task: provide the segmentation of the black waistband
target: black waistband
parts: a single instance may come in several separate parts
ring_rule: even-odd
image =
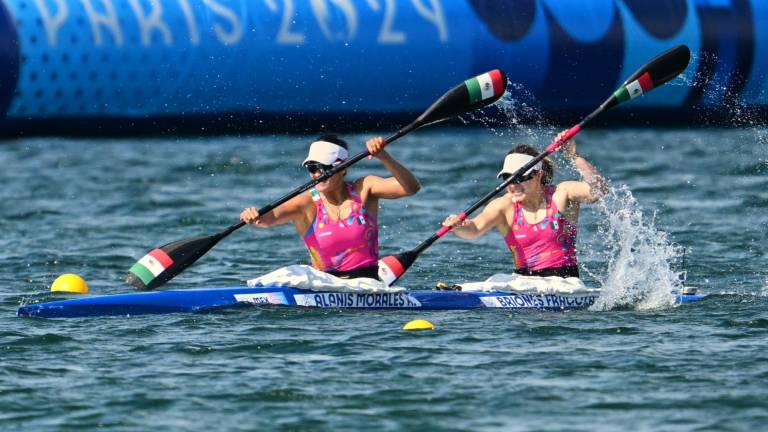
[[[538,270],[516,269],[515,272],[516,273],[528,276],[537,276],[542,277],[557,276],[565,278],[570,277],[579,277],[579,271],[578,266],[568,266],[566,267],[554,268]]]
[[[347,271],[336,271],[332,270],[326,272],[332,275],[345,279],[351,279],[360,278],[364,277],[379,280],[378,273],[378,266],[372,266],[368,267],[359,268]]]

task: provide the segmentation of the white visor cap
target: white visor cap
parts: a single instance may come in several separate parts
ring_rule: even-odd
[[[310,146],[309,152],[307,157],[304,161],[302,165],[305,165],[309,162],[317,162],[326,165],[333,165],[337,162],[346,160],[348,156],[348,151],[339,145],[325,141],[315,141]]]
[[[504,174],[508,174],[512,175],[530,161],[534,159],[534,157],[526,154],[517,153],[507,154],[504,161],[502,170],[497,174],[497,178],[499,178]],[[526,175],[532,172],[537,171],[542,169],[542,163],[539,161],[522,175]]]

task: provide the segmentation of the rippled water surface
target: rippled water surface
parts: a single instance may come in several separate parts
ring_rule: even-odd
[[[761,430],[768,422],[768,272],[766,266],[768,219],[768,132],[762,129],[641,129],[584,131],[578,148],[608,176],[613,191],[604,203],[583,209],[578,253],[588,283],[605,291],[595,310],[560,313],[532,311],[413,312],[319,311],[250,308],[214,313],[56,320],[16,318],[19,304],[53,299],[47,288],[59,273],[78,273],[87,280],[94,295],[130,291],[121,279],[126,270],[151,247],[183,238],[214,233],[235,222],[242,207],[263,205],[307,180],[299,165],[311,136],[269,136],[123,140],[25,139],[0,143],[2,193],[0,251],[0,430],[264,430]],[[542,149],[554,131],[530,128],[495,134],[483,129],[439,128],[415,132],[392,145],[391,153],[416,173],[424,187],[417,196],[382,205],[380,241],[384,255],[410,249],[432,234],[445,215],[462,210],[493,187],[501,159],[513,142],[528,142]],[[266,230],[242,229],[228,238],[168,285],[169,289],[234,285],[284,265],[307,262],[307,254],[292,226]],[[470,243],[448,235],[425,253],[401,282],[414,289],[432,288],[436,281],[476,280],[510,269],[511,258],[496,233]],[[703,302],[670,308],[667,297],[682,272],[708,296]],[[415,318],[429,318],[438,330],[424,333],[404,333],[401,326]],[[384,172],[377,161],[363,161],[349,171],[350,176]],[[573,171],[558,157],[559,179],[573,177]],[[364,135],[351,135],[352,153],[361,152]]]

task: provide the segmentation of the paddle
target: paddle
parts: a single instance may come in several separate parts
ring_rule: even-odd
[[[181,240],[161,246],[151,251],[131,267],[126,277],[126,282],[139,289],[154,289],[164,284],[195,262],[220,241],[235,231],[244,226],[245,222],[241,221],[214,235]],[[386,145],[421,127],[439,122],[494,103],[504,94],[506,85],[506,75],[497,69],[470,79],[446,92],[414,121],[384,140]],[[264,215],[284,203],[370,155],[366,150],[349,159],[315,179],[310,181],[258,210],[259,214]]]
[[[690,51],[686,45],[680,45],[660,55],[642,67],[633,74],[604,102],[595,110],[576,125],[571,128],[558,140],[553,141],[540,155],[527,163],[506,180],[495,188],[481,199],[458,215],[460,221],[466,220],[467,216],[485,204],[502,191],[530,168],[550,154],[556,151],[566,142],[579,133],[584,126],[600,114],[621,103],[641,95],[669,81],[679,75],[687,66],[690,60]],[[381,280],[390,285],[399,279],[411,266],[420,254],[440,238],[447,234],[453,228],[443,226],[429,238],[413,249],[393,256],[387,256],[379,261],[379,276]]]

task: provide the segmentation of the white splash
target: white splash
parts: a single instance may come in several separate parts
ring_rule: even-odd
[[[535,95],[523,85],[507,80],[507,90],[499,100],[489,107],[479,111],[466,113],[459,117],[464,122],[476,121],[482,124],[495,135],[501,137],[505,136],[526,137],[534,143],[544,135],[549,135],[553,129],[553,125],[549,121],[540,107]]]
[[[731,74],[724,75],[696,72],[694,68],[688,68],[684,74],[671,81],[667,85],[681,85],[702,91],[701,102],[693,106],[699,117],[699,121],[705,124],[726,124],[733,127],[757,127],[765,124],[764,116],[762,110],[758,107],[753,106],[733,87],[733,83],[737,82]],[[692,57],[697,64],[714,66],[721,61],[717,55],[710,53],[701,53]],[[765,95],[765,90],[761,90],[758,94],[754,95],[755,100],[762,100]]]
[[[629,307],[640,310],[656,309],[674,306],[675,293],[681,289],[680,274],[672,269],[671,264],[681,256],[682,249],[669,241],[666,233],[656,228],[654,217],[647,217],[627,187],[622,186],[617,188],[611,188],[610,192],[596,207],[601,214],[602,221],[599,227],[599,239],[606,244],[594,245],[608,264],[607,272],[600,280],[602,292],[592,309],[597,310],[606,310]]]

